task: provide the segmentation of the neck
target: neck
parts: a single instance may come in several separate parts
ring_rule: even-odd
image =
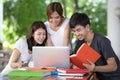
[[[91,45],[92,41],[94,37],[94,32],[90,31],[87,35],[86,40],[85,38],[85,42],[89,45]]]
[[[51,24],[50,25],[51,29],[55,31],[56,31],[60,28],[62,24],[65,19],[63,18],[61,18],[61,21],[58,25],[54,26]]]

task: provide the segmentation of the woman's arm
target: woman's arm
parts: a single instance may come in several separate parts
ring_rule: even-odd
[[[64,37],[64,41],[63,46],[68,46],[70,42],[70,28],[68,23],[65,29],[65,30],[64,34],[65,32]]]
[[[20,56],[20,54],[19,50],[15,48],[13,51],[12,55],[13,53],[13,55],[10,66],[13,68],[19,68],[23,66],[24,64],[22,61],[18,62],[17,62]]]

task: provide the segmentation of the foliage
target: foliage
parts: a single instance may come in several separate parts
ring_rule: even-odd
[[[35,21],[38,20],[45,21],[46,19],[46,2],[45,4],[44,0],[36,0],[38,1],[32,0],[27,1],[29,0],[7,0],[5,1],[4,2],[4,22],[6,25],[4,27],[4,32],[5,38],[3,39],[7,41],[11,44],[13,44],[16,42],[14,41],[21,37],[26,36],[29,30],[30,25]]]
[[[93,31],[101,33],[104,35],[108,34],[107,33],[106,31],[107,25],[107,0],[4,0],[4,25],[5,23],[4,30],[4,36],[5,36],[3,41],[10,43],[6,45],[14,44],[15,42],[18,38],[26,36],[28,32],[30,26],[33,21],[38,20],[45,21],[47,20],[46,13],[46,7],[50,2],[54,2],[56,1],[61,3],[63,7],[64,11],[64,16],[68,18],[70,18],[73,13],[76,12],[82,12],[86,13],[90,17],[91,23],[91,27],[93,30]],[[74,36],[73,37],[74,39]]]
[[[51,0],[52,2],[55,1],[61,2],[62,4],[66,4],[68,5],[63,5],[64,8],[65,6],[64,11],[66,11],[66,14],[63,14],[67,16],[66,17],[70,18],[73,13],[76,12],[83,12],[87,14],[90,18],[91,22],[91,27],[93,30],[94,31],[102,34],[105,35],[107,34],[106,30],[107,26],[107,0],[71,0],[73,1],[69,0]],[[66,3],[63,3],[64,2]]]
[[[80,6],[80,10],[78,10],[78,11],[86,13],[90,18],[91,22],[91,27],[93,30],[94,31],[102,34],[105,35],[107,34],[106,30],[107,32],[106,27],[107,29],[107,6],[106,2],[104,2],[100,1],[102,2],[97,1],[96,3],[96,0],[91,1],[93,0],[85,0],[89,3],[86,3],[82,6]]]

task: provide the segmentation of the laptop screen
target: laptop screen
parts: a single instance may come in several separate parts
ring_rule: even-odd
[[[33,49],[33,63],[34,67],[49,67],[64,68],[69,68],[70,66],[70,60],[69,59],[70,51],[69,47],[52,47],[54,46],[50,47],[48,46],[44,47],[46,46],[42,47],[34,46]]]

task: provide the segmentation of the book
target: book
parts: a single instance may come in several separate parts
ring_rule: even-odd
[[[78,50],[77,53],[70,56],[70,62],[76,66],[82,69],[86,67],[83,66],[83,63],[88,64],[90,63],[86,60],[89,60],[93,62],[94,63],[102,56],[96,51],[88,45],[85,43],[84,42]]]
[[[89,70],[81,69],[70,69],[62,68],[58,68],[57,71],[59,72],[68,74],[69,73],[74,73],[83,74],[87,74],[91,72]]]
[[[90,71],[89,70],[77,69],[68,69],[62,68],[58,68],[57,71],[59,72],[58,75],[63,76],[72,76],[77,77],[75,76],[80,77],[84,76],[84,75],[89,73]]]
[[[42,68],[38,67],[39,68],[34,67],[25,68],[28,69],[26,70],[33,71],[55,71],[57,69],[54,67],[46,67]]]
[[[58,76],[58,80],[90,80],[89,77],[89,75],[85,75],[87,76]],[[92,80],[92,79],[91,78],[91,80]]]
[[[29,80],[27,79],[32,80],[39,80],[43,78],[45,76],[51,75],[51,72],[49,71],[36,71],[22,70],[14,70],[16,71],[12,71],[8,73],[8,76],[9,80],[19,80],[17,79],[22,80]]]
[[[51,72],[49,71],[34,71],[22,70],[14,70],[16,71],[12,71],[8,73],[8,76],[39,76],[37,77],[42,76],[46,76],[51,74]]]
[[[88,80],[83,78],[85,77],[78,76],[58,76],[58,80]]]
[[[58,73],[59,76],[68,76],[79,77],[83,77],[84,75],[85,74],[77,73]]]

